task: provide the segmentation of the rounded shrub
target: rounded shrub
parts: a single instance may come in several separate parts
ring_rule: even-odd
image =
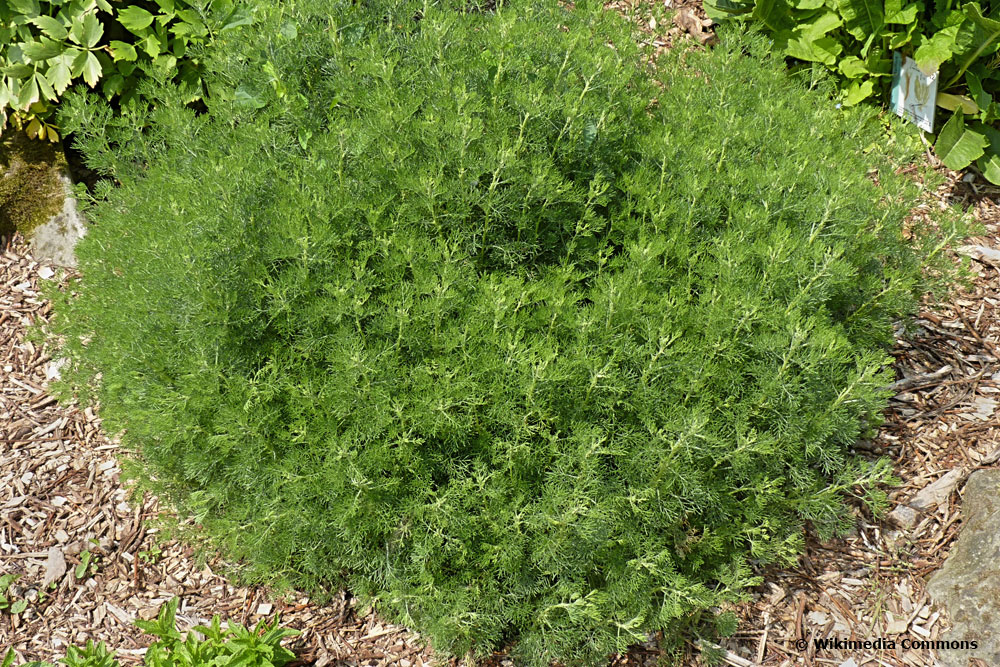
[[[625,20],[595,8],[525,0],[477,8],[458,3],[333,3],[301,0],[272,10],[267,30],[208,63],[209,109],[197,117],[166,84],[153,105],[112,116],[93,100],[69,100],[83,152],[122,183],[89,211],[95,226],[78,248],[82,278],[57,306],[54,325],[74,363],[73,387],[97,391],[106,425],[140,455],[148,482],[170,495],[258,579],[316,589],[341,584],[428,636],[439,651],[484,653],[508,645],[527,662],[597,662],[660,629],[674,634],[691,615],[738,598],[760,564],[794,558],[806,521],[827,533],[842,525],[847,494],[876,503],[888,468],[852,458],[847,448],[879,418],[892,324],[913,305],[921,256],[900,239],[908,192],[888,167],[876,127],[864,113],[839,114],[821,91],[785,77],[759,40],[730,34],[716,50],[665,55],[657,72],[646,69]]]

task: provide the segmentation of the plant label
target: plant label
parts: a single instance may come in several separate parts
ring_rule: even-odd
[[[928,75],[921,70],[912,58],[895,52],[893,58],[893,73],[891,93],[891,104],[896,114],[908,120],[926,132],[932,132],[939,74],[937,70]]]

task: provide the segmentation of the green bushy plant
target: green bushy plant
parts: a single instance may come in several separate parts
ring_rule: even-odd
[[[91,98],[72,96],[68,112],[87,159],[122,183],[88,212],[96,224],[78,248],[82,279],[57,301],[53,326],[65,342],[67,387],[99,396],[105,425],[140,456],[147,485],[170,496],[248,568],[247,577],[315,589],[343,584],[393,618],[425,633],[438,651],[483,653],[515,641],[515,654],[533,664],[597,662],[660,629],[673,637],[691,616],[738,598],[760,564],[794,559],[807,521],[826,534],[846,524],[843,498],[854,495],[878,507],[889,466],[852,458],[847,448],[879,420],[894,320],[912,309],[924,257],[900,237],[913,189],[895,175],[869,112],[836,113],[808,84],[785,77],[760,38],[731,35],[713,52],[665,55],[657,86],[625,21],[596,7],[524,0],[478,9],[461,2],[299,2],[270,9],[261,36],[214,55],[208,77],[208,113],[195,115],[171,85],[151,92],[156,102],[112,113]]]
[[[162,606],[155,621],[137,621],[135,626],[158,639],[144,653],[142,665],[146,667],[207,667],[219,665],[245,665],[249,667],[283,667],[296,658],[295,654],[282,646],[280,641],[300,633],[279,626],[279,620],[268,621],[261,619],[253,629],[229,620],[224,628],[219,615],[214,616],[209,626],[197,626],[183,638],[175,625],[175,621],[179,598],[174,598]],[[68,667],[122,667],[103,642],[88,641],[84,647],[69,646],[65,658],[59,660]],[[14,667],[15,653],[10,648],[0,663],[0,667]],[[19,667],[57,667],[51,662],[28,662]]]
[[[873,96],[887,103],[893,68],[893,51],[910,54],[924,72],[940,71],[937,104],[945,112],[954,112],[946,123],[936,122],[940,128],[936,146],[938,155],[947,167],[960,170],[975,162],[989,181],[1000,184],[1000,133],[995,122],[1000,120],[1000,105],[993,98],[1000,90],[1000,76],[996,68],[1000,43],[1000,4],[975,2],[882,0],[706,0],[706,9],[716,19],[736,17],[754,22],[772,37],[775,51],[797,62],[822,66],[838,77],[841,100],[851,106]]]
[[[127,102],[136,92],[139,77],[147,73],[176,79],[189,103],[203,97],[202,70],[197,48],[213,40],[218,34],[250,22],[250,15],[243,4],[232,0],[158,0],[154,2],[111,0],[10,0],[0,3],[0,132],[11,114],[15,127],[26,130],[30,137],[58,141],[61,135],[51,119],[61,97],[72,84],[81,80],[110,99],[121,97]]]

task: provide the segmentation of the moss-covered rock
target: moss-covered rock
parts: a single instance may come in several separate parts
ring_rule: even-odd
[[[16,230],[27,236],[35,229],[62,211],[67,194],[66,177],[68,170],[65,157],[61,146],[27,138],[24,132],[6,132],[0,142],[0,235],[6,235]]]

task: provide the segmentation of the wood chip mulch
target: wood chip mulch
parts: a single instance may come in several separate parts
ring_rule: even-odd
[[[407,629],[382,622],[373,614],[361,615],[344,593],[321,607],[302,595],[275,597],[263,589],[233,586],[221,576],[226,564],[215,558],[202,563],[192,548],[172,540],[159,544],[157,530],[147,521],[161,511],[154,497],[132,500],[119,480],[118,445],[104,435],[93,409],[61,406],[46,391],[47,383],[58,374],[58,361],[24,337],[31,321],[47,320],[50,306],[39,297],[39,282],[60,278],[51,267],[38,264],[19,240],[0,239],[0,575],[17,575],[6,594],[14,608],[0,611],[0,656],[12,647],[20,661],[61,659],[69,644],[82,645],[86,640],[105,641],[124,665],[139,663],[152,638],[135,629],[134,619],[153,619],[161,603],[180,595],[179,622],[183,630],[207,622],[215,613],[249,626],[280,611],[283,624],[303,633],[287,643],[307,665],[429,665],[431,650]]]

